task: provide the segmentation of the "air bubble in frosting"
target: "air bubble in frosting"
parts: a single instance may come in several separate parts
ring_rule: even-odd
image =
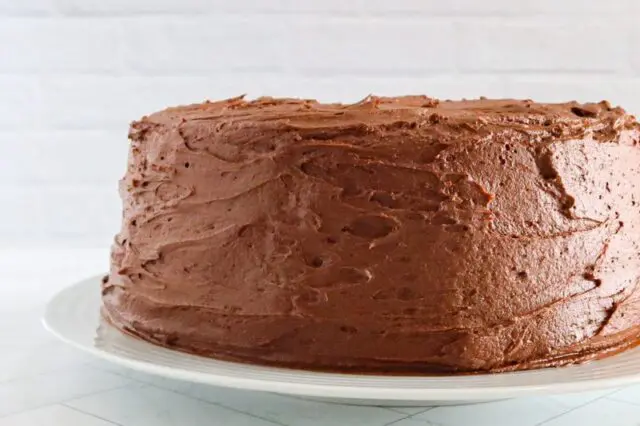
[[[396,223],[394,220],[388,217],[380,215],[366,215],[355,219],[348,225],[343,228],[344,231],[356,236],[369,239],[375,239],[384,237],[390,234],[395,229]]]

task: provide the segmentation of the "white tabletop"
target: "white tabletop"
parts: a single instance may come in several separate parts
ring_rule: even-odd
[[[72,282],[107,269],[107,250],[29,250],[0,250],[0,267],[4,274],[0,286],[0,426],[43,426],[52,425],[121,426],[262,425],[298,426],[315,425],[381,426],[385,425],[408,426],[441,425],[447,426],[556,425],[603,426],[640,425],[640,386],[568,395],[520,399],[465,406],[405,408],[392,408],[349,406],[317,402],[277,395],[216,388],[164,379],[126,370],[88,357],[50,337],[39,323],[42,309],[47,299],[59,289]]]

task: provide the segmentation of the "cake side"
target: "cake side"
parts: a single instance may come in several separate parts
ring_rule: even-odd
[[[538,104],[530,101],[498,100],[440,102],[427,97],[369,98],[353,106],[287,99],[232,100],[167,109],[132,124],[129,166],[121,185],[124,208],[123,226],[112,249],[112,268],[103,289],[104,316],[124,331],[172,348],[219,358],[304,368],[355,371],[460,372],[534,368],[578,362],[622,349],[640,340],[640,293],[635,291],[639,275],[640,177],[639,124],[622,110],[606,104]]]

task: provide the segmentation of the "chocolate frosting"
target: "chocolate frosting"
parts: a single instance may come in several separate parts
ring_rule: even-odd
[[[592,359],[630,347],[640,341],[640,237],[640,125],[621,108],[612,108],[607,102],[542,104],[527,100],[440,101],[424,96],[385,98],[371,96],[354,105],[322,104],[312,100],[260,98],[249,102],[241,98],[166,109],[131,124],[129,165],[120,189],[124,204],[123,224],[112,248],[112,268],[102,289],[105,317],[120,329],[160,345],[216,358],[289,367],[337,371],[433,373],[489,372],[562,365]]]

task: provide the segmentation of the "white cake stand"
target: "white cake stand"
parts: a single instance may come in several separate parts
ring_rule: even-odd
[[[599,361],[569,367],[497,374],[445,377],[387,376],[321,373],[260,366],[221,361],[190,355],[160,347],[121,333],[100,319],[100,275],[72,285],[55,296],[49,303],[43,320],[46,328],[60,339],[88,353],[128,368],[174,379],[203,383],[218,386],[277,393],[344,403],[393,406],[413,406],[470,403],[534,395],[584,391],[610,387],[619,387],[640,382],[640,347]]]

